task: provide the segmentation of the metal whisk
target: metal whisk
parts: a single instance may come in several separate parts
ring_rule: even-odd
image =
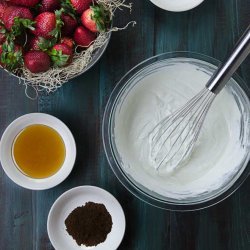
[[[149,140],[151,141],[150,158],[156,163],[157,169],[165,166],[168,171],[171,171],[175,168],[190,155],[198,138],[203,124],[207,114],[216,96],[226,84],[237,69],[246,58],[250,52],[250,25],[244,34],[239,40],[230,56],[216,71],[206,85],[205,88],[190,100],[182,107],[169,116],[165,118],[158,124],[154,128],[149,135]]]

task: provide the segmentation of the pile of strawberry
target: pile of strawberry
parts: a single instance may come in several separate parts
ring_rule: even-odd
[[[104,7],[93,0],[8,0],[0,1],[0,65],[5,68],[11,71],[15,69],[24,67],[33,73],[38,73],[47,71],[52,67],[64,67],[68,65],[72,62],[73,55],[76,49],[87,49],[97,37],[98,32],[105,32],[110,24],[110,14]]]

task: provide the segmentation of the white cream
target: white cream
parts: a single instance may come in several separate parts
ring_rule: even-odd
[[[115,114],[114,135],[116,147],[122,162],[122,165],[125,170],[134,180],[150,190],[171,199],[186,199],[206,194],[223,187],[233,178],[240,167],[239,164],[245,156],[245,149],[242,148],[240,141],[240,129],[241,113],[229,88],[223,90],[216,98],[207,116],[203,126],[199,140],[190,158],[183,164],[169,173],[164,167],[156,172],[156,167],[150,157],[150,142],[148,135],[152,128],[168,115],[184,104],[204,87],[212,72],[207,72],[194,64],[177,62],[162,68],[144,78],[139,80],[133,88],[128,89],[119,103]]]

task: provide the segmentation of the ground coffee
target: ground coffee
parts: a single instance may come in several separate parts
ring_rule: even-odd
[[[66,219],[65,222],[67,232],[72,236],[79,246],[82,244],[86,246],[95,246],[105,241],[108,235],[111,231],[112,225],[112,220],[111,216],[104,205],[92,202],[87,202],[84,206],[78,207],[72,211]]]

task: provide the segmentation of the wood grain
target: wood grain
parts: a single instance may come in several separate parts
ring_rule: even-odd
[[[33,224],[32,203],[32,195],[31,191],[26,190],[12,183],[10,179],[6,176],[1,167],[0,172],[0,245],[0,249],[33,249],[33,243],[32,238],[34,234],[32,224]],[[31,102],[23,93],[23,86],[18,85],[18,81],[1,70],[0,73],[0,131],[1,135],[11,121],[26,113],[37,111],[37,102]]]
[[[249,179],[230,197],[216,206],[199,211],[182,213],[165,211],[150,206],[139,200],[129,193],[118,181],[112,172],[107,162],[102,144],[101,131],[101,125],[104,109],[113,87],[126,72],[138,63],[149,57],[162,52],[187,50],[202,53],[222,60],[232,48],[237,39],[249,23],[250,11],[250,0],[205,0],[203,4],[191,11],[180,13],[167,12],[155,7],[147,0],[142,1],[134,0],[132,14],[126,11],[116,13],[114,25],[121,27],[131,20],[137,21],[137,25],[124,31],[113,33],[110,43],[101,60],[85,74],[69,82],[55,94],[48,96],[41,96],[37,101],[31,101],[25,97],[23,87],[17,84],[16,80],[0,70],[0,130],[1,134],[9,123],[20,115],[31,112],[45,112],[56,116],[68,125],[76,139],[77,149],[77,158],[75,166],[69,177],[60,185],[52,189],[45,191],[34,192],[20,188],[9,180],[1,169],[0,172],[0,249],[7,250],[11,249],[20,250],[45,250],[53,249],[49,241],[46,228],[47,217],[50,207],[58,196],[68,189],[81,185],[95,185],[106,189],[116,196],[122,205],[126,215],[127,225],[125,237],[119,249],[130,250],[223,250],[250,250],[250,183]],[[247,59],[238,71],[250,88],[250,59]]]

